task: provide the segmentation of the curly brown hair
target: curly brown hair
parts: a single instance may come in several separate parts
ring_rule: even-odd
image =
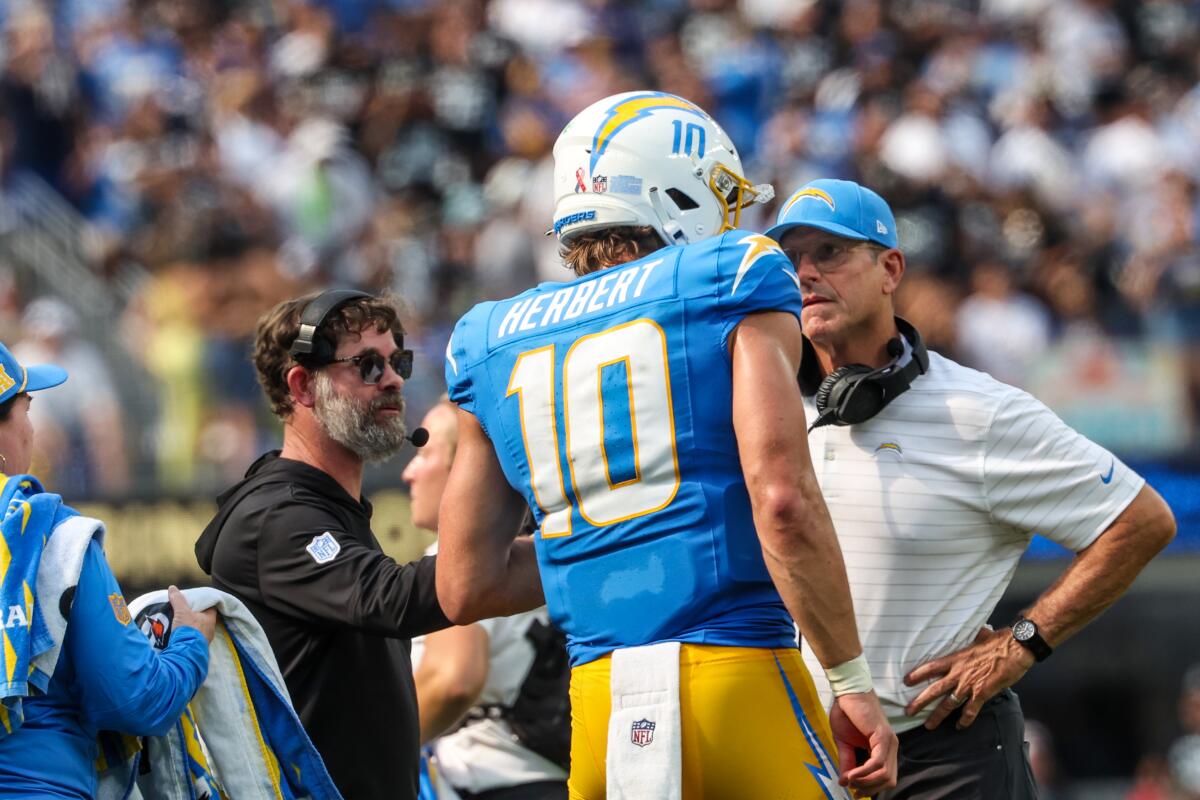
[[[301,297],[279,303],[257,321],[253,358],[259,382],[267,396],[272,412],[281,418],[289,417],[294,409],[286,377],[289,370],[298,363],[288,352],[299,333],[300,319],[304,308],[322,293],[314,292]],[[335,348],[339,340],[346,334],[360,334],[369,327],[380,333],[391,331],[394,336],[403,336],[404,330],[398,315],[398,300],[389,293],[382,296],[351,300],[327,315],[316,335],[326,340]]]
[[[580,276],[643,257],[665,246],[662,238],[654,228],[647,226],[621,226],[580,234],[561,247],[560,253],[565,265]]]

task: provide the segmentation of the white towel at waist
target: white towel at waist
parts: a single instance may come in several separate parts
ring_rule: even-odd
[[[679,664],[680,642],[665,642],[659,644],[615,650],[612,655],[610,687],[612,703],[608,734],[607,766],[607,799],[612,800],[681,800],[682,790],[681,759],[681,730],[679,688]]]

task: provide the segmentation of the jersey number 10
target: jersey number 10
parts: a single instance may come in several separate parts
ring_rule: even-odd
[[[545,538],[571,534],[572,507],[561,463],[564,452],[573,496],[583,519],[592,526],[601,527],[655,512],[672,503],[680,483],[665,333],[655,321],[640,319],[578,338],[569,348],[563,361],[561,385],[556,374],[555,344],[522,352],[512,368],[506,397],[517,396],[522,434],[535,499],[545,515],[540,534]],[[633,449],[634,477],[614,483],[604,441],[605,405],[601,379],[604,368],[624,365],[628,390],[628,411]],[[561,398],[564,431],[557,430],[556,399]]]

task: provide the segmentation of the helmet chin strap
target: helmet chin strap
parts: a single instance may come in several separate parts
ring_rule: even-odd
[[[658,188],[653,186],[649,191],[650,204],[659,222],[660,232],[664,234],[668,245],[680,245],[689,243],[689,238],[678,221],[671,219],[667,213]]]

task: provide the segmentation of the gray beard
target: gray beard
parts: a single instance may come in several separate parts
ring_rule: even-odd
[[[397,454],[403,445],[407,432],[403,414],[404,402],[402,395],[377,398],[365,406],[358,403],[352,398],[338,395],[330,378],[319,370],[315,375],[315,395],[314,416],[327,435],[368,463],[382,462]],[[386,405],[399,405],[402,413],[395,418],[379,422],[374,419],[375,412]]]

